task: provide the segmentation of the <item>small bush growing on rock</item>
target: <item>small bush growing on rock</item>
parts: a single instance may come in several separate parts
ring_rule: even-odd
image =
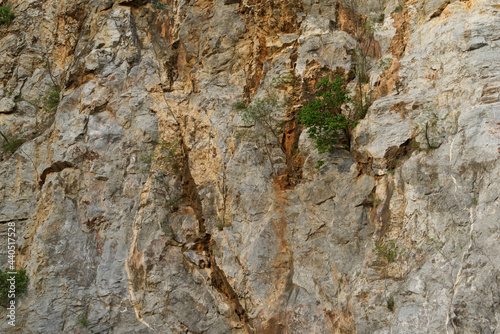
[[[0,131],[0,135],[3,139],[3,142],[1,146],[2,152],[5,154],[14,153],[24,142],[24,140],[20,138],[19,139],[17,135],[10,135],[12,136],[6,135]]]
[[[387,299],[387,307],[389,311],[393,312],[394,310],[395,302],[393,297],[392,296]]]
[[[241,101],[236,103],[235,103],[233,107],[234,109],[238,111],[242,110],[246,108],[246,106],[245,102]]]
[[[14,14],[12,13],[11,6],[9,5],[5,6],[1,6],[0,9],[0,24],[10,24],[10,23],[14,18]]]
[[[60,100],[60,94],[61,90],[59,86],[57,85],[53,85],[47,94],[43,97],[44,103],[44,110],[47,112],[55,110],[59,104]]]
[[[417,132],[417,137],[420,142],[425,143],[427,147],[423,150],[433,150],[439,148],[443,143],[446,137],[456,134],[458,131],[458,121],[460,114],[459,112],[451,111],[444,116],[440,116],[437,111],[423,110],[416,121],[417,125],[414,130]],[[444,114],[441,111],[440,114]]]
[[[254,99],[251,104],[244,108],[236,109],[237,112],[242,118],[245,128],[239,131],[238,135],[253,141],[265,151],[272,166],[273,171],[276,171],[273,162],[271,146],[273,145],[273,141],[278,143],[279,147],[285,156],[288,167],[289,165],[296,179],[296,169],[293,163],[293,159],[287,151],[283,144],[281,139],[283,132],[285,123],[282,119],[281,114],[285,106],[276,94],[269,92],[265,98]]]
[[[170,142],[161,142],[156,161],[159,165],[160,171],[166,174],[177,176],[181,176],[183,172],[184,166],[184,157],[183,153],[182,148],[179,141],[174,141]]]
[[[377,256],[387,259],[387,262],[390,263],[395,262],[397,258],[405,253],[405,251],[400,249],[395,243],[394,241],[390,240],[388,240],[388,241],[376,244],[375,248]]]
[[[51,88],[43,98],[44,102],[44,110],[48,112],[48,111],[52,111],[56,109],[60,101],[61,86],[58,83],[52,72],[53,62],[49,59],[45,59],[45,65],[44,65],[48,72],[50,79],[52,82]]]
[[[26,291],[28,282],[28,277],[25,269],[18,269],[20,270],[11,271],[13,274],[9,272],[4,272],[0,270],[0,304],[5,305],[8,301],[14,295],[17,297],[24,293]],[[13,285],[14,289],[11,289]]]
[[[152,6],[154,9],[163,10],[167,9],[167,4],[159,0],[159,1],[154,2],[152,5]]]
[[[319,82],[317,86],[318,90],[316,94],[317,98],[307,104],[299,113],[299,120],[308,130],[309,137],[315,140],[318,153],[331,152],[338,143],[343,133],[349,142],[350,135],[350,131],[356,126],[357,122],[351,115],[342,113],[342,106],[345,106],[350,100],[348,90],[344,89],[344,79],[337,74],[332,81],[327,76]],[[349,148],[349,144],[345,144],[346,148]]]
[[[83,316],[78,318],[79,322],[83,327],[87,327],[88,325],[88,318],[87,316]]]
[[[276,88],[278,88],[282,86],[291,85],[291,86],[295,85],[295,84],[297,80],[293,72],[289,71],[282,74],[272,80],[272,85]]]

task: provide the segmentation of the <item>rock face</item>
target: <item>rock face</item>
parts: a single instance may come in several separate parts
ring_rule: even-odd
[[[0,130],[9,138],[21,138],[25,142],[13,153],[3,150],[0,161],[0,268],[7,264],[7,222],[16,224],[16,266],[28,270],[29,290],[17,299],[16,327],[0,322],[0,332],[11,333],[500,333],[500,7],[494,0],[438,1],[294,1],[214,0],[112,1],[106,0],[44,1],[11,1],[15,18],[10,25],[0,25]],[[369,79],[363,89],[372,95],[371,106],[350,136],[350,151],[341,148],[319,155],[294,115],[313,96],[314,84],[329,71],[350,73],[348,88],[356,91],[355,51],[360,49],[355,27],[356,17],[369,18],[373,47],[366,68]],[[243,122],[233,106],[263,97],[271,91],[290,98],[291,106],[282,110],[287,126],[280,139],[296,157],[300,180],[291,182],[286,157],[276,141],[264,146],[239,135]],[[1,307],[1,317],[6,320],[7,310]]]

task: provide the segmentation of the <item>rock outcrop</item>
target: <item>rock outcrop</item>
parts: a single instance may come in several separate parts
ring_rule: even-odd
[[[10,24],[0,24],[0,130],[10,139],[23,139],[16,151],[0,151],[0,269],[7,264],[7,225],[16,224],[16,266],[28,270],[28,292],[17,298],[16,327],[0,322],[0,331],[8,333],[440,333],[500,333],[500,6],[493,0],[326,1],[187,0],[117,1],[103,0],[11,1],[14,18]],[[367,113],[350,135],[350,148],[319,154],[295,115],[313,95],[316,81],[329,72],[345,73],[354,100],[366,92]],[[281,113],[286,126],[280,142],[262,146],[240,135],[244,123],[234,107],[266,96],[271,91],[289,101]],[[365,55],[366,81],[358,82],[359,52]],[[296,178],[280,145],[295,158]],[[4,320],[8,311],[2,307],[0,312]]]

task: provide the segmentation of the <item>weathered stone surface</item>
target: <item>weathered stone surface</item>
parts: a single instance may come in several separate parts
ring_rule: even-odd
[[[2,98],[0,101],[0,113],[9,113],[13,112],[15,108],[15,104],[13,100],[9,98]]]
[[[351,151],[339,147],[332,152],[320,154],[292,115],[313,96],[316,82],[329,71],[341,67],[349,76],[349,88],[354,90],[354,50],[360,46],[351,30],[337,30],[352,20],[339,3],[328,1],[125,1],[87,0],[54,2],[15,1],[15,20],[0,32],[0,96],[12,109],[0,115],[1,131],[27,141],[13,153],[0,152],[0,270],[6,263],[6,223],[16,222],[16,266],[26,268],[30,279],[27,293],[17,300],[16,328],[0,322],[1,333],[295,333],[495,333],[500,331],[499,242],[500,70],[500,8],[492,1],[472,2],[410,1],[395,13],[396,1],[362,1],[356,4],[359,12],[376,19],[373,32],[382,58],[393,58],[385,70],[376,59],[366,62],[374,99],[367,113],[351,134]],[[239,134],[245,124],[232,106],[269,95],[290,96],[290,108],[279,109],[288,129],[265,146]],[[286,157],[277,145],[279,140],[295,150],[301,178],[295,185],[287,177]],[[46,96],[57,84],[62,88],[58,108],[46,110]]]

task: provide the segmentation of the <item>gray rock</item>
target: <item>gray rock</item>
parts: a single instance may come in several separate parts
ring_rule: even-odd
[[[8,98],[2,98],[0,101],[0,113],[10,113],[14,111],[16,106],[14,101],[12,99]]]
[[[95,0],[84,2],[45,2],[43,8],[28,0],[15,3],[16,18],[0,41],[0,93],[7,112],[0,113],[2,132],[19,135],[27,141],[14,154],[0,154],[0,238],[6,238],[8,222],[16,224],[16,259],[18,267],[26,268],[30,279],[27,292],[17,299],[16,328],[0,322],[0,331],[11,333],[335,333],[495,333],[500,330],[499,237],[500,122],[498,118],[500,65],[500,17],[493,1],[471,3],[434,1],[406,3],[402,12],[393,15],[397,1],[363,1],[357,4],[363,15],[384,20],[373,25],[382,53],[399,63],[400,90],[374,100],[366,116],[351,133],[351,152],[339,147],[319,155],[306,131],[288,129],[300,154],[302,179],[293,187],[285,182],[286,160],[275,139],[266,147],[238,134],[244,124],[232,106],[274,93],[281,98],[291,94],[292,109],[299,110],[314,93],[313,84],[330,69],[353,70],[352,52],[358,45],[354,37],[337,29],[349,23],[337,3],[325,0],[305,1],[290,8],[279,2],[256,4],[234,1],[195,2],[178,0],[162,11],[145,2]],[[55,82],[61,84],[61,100],[55,111],[44,111],[44,96]],[[386,74],[378,67],[367,67],[372,90]],[[405,44],[400,54],[388,54],[394,36]],[[272,82],[291,71],[295,79],[278,87]],[[0,263],[7,263],[6,242],[0,244]],[[293,119],[283,107],[278,117]],[[44,59],[51,59],[51,74],[47,69]],[[315,169],[319,159],[325,164]]]

